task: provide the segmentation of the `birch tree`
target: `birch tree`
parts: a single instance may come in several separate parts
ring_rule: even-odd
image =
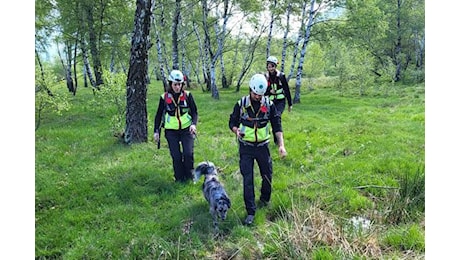
[[[292,61],[289,74],[287,77],[287,81],[289,82],[294,72],[295,65],[297,60],[297,55],[299,47],[300,42],[302,39],[302,30],[306,29],[305,28],[305,23],[307,7],[307,1],[303,2],[302,8],[301,23],[297,38],[294,44],[293,54],[292,57]]]
[[[225,40],[227,32],[227,24],[230,16],[229,13],[229,0],[224,0],[224,9],[222,17],[223,23],[221,31],[220,29],[219,31],[219,27],[216,23],[216,34],[218,45],[219,52],[220,54],[219,56],[221,68],[221,76],[222,88],[228,88],[228,85],[225,70],[225,65],[223,52],[224,48]],[[217,17],[220,17],[219,12],[217,12]],[[217,7],[216,10],[218,10]]]
[[[174,69],[178,70],[179,68],[179,63],[178,42],[178,30],[180,15],[181,4],[181,0],[176,0],[175,3],[175,7],[174,16],[172,22],[172,28],[171,32],[172,36],[172,45],[171,43],[172,49],[172,55],[171,53],[172,59],[172,69]]]
[[[209,67],[206,68],[206,75],[207,73],[210,80],[209,85],[211,92],[211,96],[215,99],[219,99],[219,92],[217,88],[216,81],[215,65],[218,57],[220,54],[221,50],[217,49],[218,50],[214,53],[212,47],[209,29],[208,20],[209,9],[207,0],[201,0],[202,6],[202,22],[204,33],[204,50],[206,54],[209,59],[209,64],[208,62]]]
[[[207,70],[208,54],[204,49],[200,33],[198,30],[198,26],[194,21],[193,23],[193,30],[197,39],[198,44],[199,56],[201,60],[201,68],[203,76],[204,82],[208,87],[209,81]],[[197,81],[200,83],[199,78],[197,74]],[[207,89],[208,90],[210,89],[210,85]]]
[[[326,9],[335,4],[337,2],[333,0],[318,1],[312,0],[310,2],[310,6],[308,15],[308,19],[306,24],[303,39],[299,61],[297,69],[295,88],[295,92],[293,100],[293,103],[300,103],[301,82],[303,69],[303,65],[306,54],[308,44],[310,40],[311,32],[313,26],[316,18],[320,13],[321,11]]]
[[[152,0],[136,0],[137,6],[134,19],[134,29],[132,39],[130,63],[126,87],[127,93],[126,126],[124,134],[124,139],[125,143],[130,144],[134,143],[147,142],[148,138],[147,115],[147,108],[146,104],[147,94],[148,60],[148,51],[151,45],[150,40],[150,32],[152,9]]]
[[[283,45],[282,49],[281,62],[280,71],[283,72],[284,72],[285,61],[287,48],[288,39],[287,39],[290,29],[290,17],[292,9],[292,3],[289,1],[288,5],[287,3],[286,14],[286,25],[283,36]]]
[[[103,20],[104,18],[104,13],[107,3],[103,1],[98,2],[101,4],[98,9],[94,7],[97,2],[89,1],[85,1],[83,4],[83,8],[85,16],[86,27],[88,31],[89,39],[89,49],[91,54],[91,58],[93,63],[93,67],[95,78],[95,82],[96,86],[103,84],[102,73],[102,68],[100,48],[102,25],[102,23],[99,28],[96,28],[94,15],[93,11],[98,11],[97,16],[98,19]]]
[[[395,70],[393,77],[394,82],[400,82],[403,78],[405,73],[409,67],[410,63],[414,63],[414,66],[418,66],[415,61],[423,63],[424,45],[424,39],[425,35],[424,28],[424,0],[398,0],[396,1],[379,1],[380,9],[387,14],[388,22],[390,29],[387,33],[386,44],[387,55],[391,57]],[[415,68],[421,70],[423,66],[419,66]]]
[[[300,103],[301,81],[303,64],[306,52],[306,48],[310,39],[311,27],[312,29],[314,19],[317,13],[314,8],[316,2],[315,0],[311,0],[310,2],[310,6],[307,24],[306,24],[304,37],[303,38],[303,42],[300,55],[299,62],[297,69],[295,88],[295,92],[293,100],[293,103]]]
[[[272,35],[274,23],[275,21],[275,17],[277,17],[276,13],[277,5],[277,0],[272,0],[274,1],[270,1],[270,7],[269,9],[271,10],[270,15],[270,21],[268,31],[267,41],[266,52],[266,59],[270,56],[271,44]]]
[[[157,29],[156,20],[155,14],[152,12],[151,18],[153,30],[155,33],[155,40],[156,46],[157,56],[159,67],[159,80],[161,80],[163,84],[164,91],[166,92],[169,86],[165,76],[164,61],[162,45],[162,40],[160,37],[159,30]],[[155,10],[156,0],[152,0],[152,10]]]

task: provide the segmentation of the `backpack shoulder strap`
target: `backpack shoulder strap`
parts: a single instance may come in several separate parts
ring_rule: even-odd
[[[244,115],[245,114],[247,109],[246,108],[250,106],[250,102],[249,97],[250,99],[249,95],[247,96],[245,96],[241,98],[238,102],[238,103],[240,107],[240,117]]]
[[[269,106],[273,103],[272,102],[267,96],[263,96],[262,98],[262,102],[260,103],[262,103],[267,107],[271,107]]]
[[[246,107],[250,106],[249,96],[245,96],[241,98],[238,102],[238,104],[239,104],[241,108],[248,108]]]

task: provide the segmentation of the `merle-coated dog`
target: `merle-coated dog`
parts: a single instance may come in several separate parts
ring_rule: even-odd
[[[202,191],[205,198],[208,201],[210,209],[210,213],[213,219],[214,230],[218,230],[218,218],[225,221],[227,214],[228,210],[231,206],[231,202],[222,184],[219,180],[217,176],[217,170],[215,166],[212,162],[201,162],[195,169],[195,175],[194,180],[195,184],[203,174],[205,177],[202,187]]]

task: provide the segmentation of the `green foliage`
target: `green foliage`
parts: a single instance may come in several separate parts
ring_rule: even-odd
[[[319,77],[323,76],[324,71],[326,62],[324,58],[324,53],[320,45],[316,43],[311,43],[313,44],[310,44],[307,51],[308,51],[308,55],[305,60],[304,68],[308,77]]]
[[[425,248],[425,232],[418,226],[412,223],[411,225],[392,228],[386,232],[385,236],[383,240],[385,244],[395,248],[399,250],[413,250],[421,252],[424,252]]]
[[[373,65],[375,62],[373,56],[365,50],[353,48],[348,46],[337,44],[332,51],[334,58],[336,61],[334,68],[328,72],[334,75],[337,75],[337,81],[336,86],[342,93],[347,92],[355,92],[360,95],[364,95],[369,94],[369,91],[374,84],[374,75],[372,71]]]
[[[54,113],[57,115],[62,115],[63,112],[69,110],[71,106],[69,102],[69,92],[63,91],[62,86],[58,81],[55,76],[51,73],[49,69],[45,68],[44,67],[43,76],[40,67],[36,64],[35,69],[35,130],[39,129],[42,120],[48,116],[48,114]]]
[[[103,71],[104,80],[105,84],[100,86],[99,90],[95,92],[95,98],[96,99],[92,100],[94,106],[110,107],[114,107],[116,110],[109,110],[111,114],[110,123],[111,130],[114,135],[118,135],[124,131],[126,111],[126,84],[127,78],[125,74],[121,73],[112,73],[107,70]]]
[[[219,233],[214,233],[208,205],[203,197],[200,184],[182,184],[174,182],[172,165],[167,144],[163,136],[160,149],[152,142],[127,146],[117,140],[108,129],[113,125],[112,117],[119,112],[113,88],[121,88],[116,96],[124,97],[124,76],[112,74],[103,87],[110,93],[99,92],[94,95],[91,88],[80,88],[77,96],[68,95],[72,110],[62,111],[61,116],[53,110],[35,134],[35,258],[148,259],[346,259],[404,259],[405,248],[416,248],[416,256],[423,255],[425,244],[421,243],[424,235],[420,219],[424,217],[423,197],[421,189],[425,156],[424,145],[424,85],[399,86],[398,91],[389,91],[387,96],[377,95],[361,95],[354,91],[339,92],[333,85],[333,80],[324,77],[316,79],[316,89],[304,96],[305,101],[294,106],[292,111],[283,113],[283,127],[288,157],[279,159],[276,146],[270,144],[274,173],[271,205],[257,210],[255,224],[250,227],[241,225],[246,213],[242,193],[242,180],[238,164],[237,141],[228,128],[228,117],[236,101],[248,92],[246,87],[238,94],[231,88],[220,91],[220,100],[215,100],[199,89],[191,89],[199,111],[198,133],[195,145],[195,163],[206,160],[213,161],[219,168],[220,177],[232,201],[232,207],[226,220],[219,222]],[[388,222],[386,216],[395,189],[403,202],[409,197],[412,204],[404,204],[408,214],[404,215],[404,223]],[[163,89],[161,82],[153,82],[149,87],[147,108],[150,118],[156,111],[157,100]],[[357,234],[349,226],[349,220],[354,216],[362,216],[371,221],[371,228]],[[255,175],[256,197],[260,188],[259,172],[256,166]],[[410,242],[401,240],[404,234],[412,238]],[[62,82],[58,89],[67,91]],[[392,232],[381,233],[390,228]]]

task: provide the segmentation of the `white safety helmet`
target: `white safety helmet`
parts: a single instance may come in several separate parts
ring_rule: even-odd
[[[174,82],[183,83],[184,81],[184,77],[181,71],[177,70],[172,70],[170,73],[169,77],[168,78],[169,81]]]
[[[273,64],[277,65],[278,63],[278,59],[274,56],[270,56],[267,58],[267,62],[273,63]]]
[[[250,88],[255,94],[260,95],[264,95],[267,89],[267,84],[268,86],[267,80],[265,76],[261,74],[256,74],[250,79],[249,86]]]

